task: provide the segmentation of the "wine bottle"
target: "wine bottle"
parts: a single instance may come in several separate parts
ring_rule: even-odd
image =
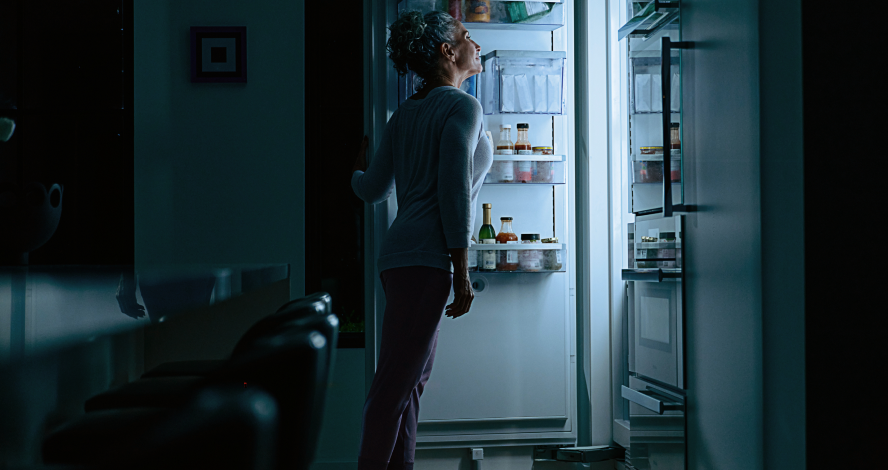
[[[492,225],[492,221],[491,214],[492,204],[488,203],[482,204],[483,212],[483,224],[480,230],[479,237],[480,243],[484,243],[483,240],[486,239],[495,239],[496,233]]]

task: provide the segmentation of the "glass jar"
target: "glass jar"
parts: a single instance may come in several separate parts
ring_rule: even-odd
[[[519,267],[518,254],[518,250],[499,250],[496,268],[499,271],[517,271]],[[518,244],[518,236],[512,231],[512,217],[501,217],[501,229],[495,239],[498,244]]]
[[[540,146],[536,147],[532,147],[532,154],[535,155],[554,155],[554,151],[553,147],[543,146]]]
[[[526,249],[519,252],[519,264],[521,271],[532,272],[539,272],[543,267],[543,250]],[[521,235],[521,244],[540,244],[540,235],[536,233],[526,233]]]
[[[656,146],[650,146],[646,147],[640,147],[640,153],[643,155],[651,155],[662,154],[664,153],[663,148],[664,147]]]
[[[466,0],[466,4],[465,21],[470,22],[490,22],[490,0]]]
[[[544,250],[544,269],[554,271],[559,271],[563,268],[561,248],[557,249],[551,250]],[[542,243],[557,244],[559,243],[558,239],[553,237],[553,238],[542,239]]]

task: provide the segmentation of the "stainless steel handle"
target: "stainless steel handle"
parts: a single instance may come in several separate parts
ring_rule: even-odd
[[[664,36],[661,40],[661,84],[663,121],[662,119],[663,137],[663,217],[672,217],[673,213],[672,188],[671,175],[671,140],[670,136],[671,114],[671,40],[669,36]]]
[[[663,414],[664,411],[677,410],[684,410],[683,404],[665,401],[665,397],[659,396],[654,392],[649,390],[643,391],[638,391],[623,385],[621,391],[622,397],[635,403],[658,414]]]
[[[656,269],[622,269],[622,280],[627,281],[659,282],[662,282],[663,279],[672,278],[681,278],[681,272],[664,272],[658,268]]]

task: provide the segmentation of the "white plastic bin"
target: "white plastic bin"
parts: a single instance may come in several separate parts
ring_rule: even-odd
[[[566,53],[562,51],[511,51],[495,50],[481,57],[484,70],[481,74],[479,98],[486,115],[499,114],[523,114],[564,115],[564,68]]]

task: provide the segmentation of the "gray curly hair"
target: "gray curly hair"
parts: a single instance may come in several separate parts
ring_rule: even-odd
[[[386,45],[386,50],[400,76],[406,75],[411,70],[419,76],[419,89],[425,87],[427,80],[438,74],[438,62],[439,56],[438,47],[443,43],[453,44],[458,22],[447,13],[436,11],[429,12],[424,15],[417,11],[410,11],[403,14],[389,27],[390,35]]]

